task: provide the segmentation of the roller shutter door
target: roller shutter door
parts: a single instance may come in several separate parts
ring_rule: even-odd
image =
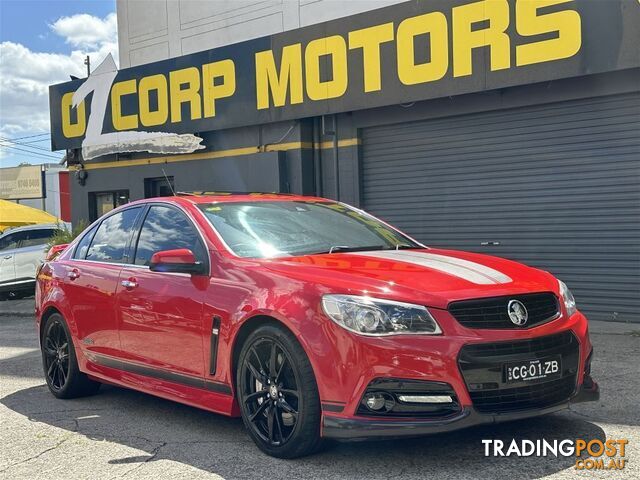
[[[640,93],[633,93],[385,126],[362,130],[362,207],[396,225],[428,245],[473,251],[506,257],[548,270],[569,284],[580,306],[592,319],[640,322],[640,147]]]

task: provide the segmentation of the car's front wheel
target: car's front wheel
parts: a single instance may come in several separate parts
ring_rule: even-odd
[[[55,313],[47,318],[44,328],[41,345],[43,364],[46,382],[51,393],[58,398],[74,398],[96,393],[100,387],[100,383],[92,380],[79,370],[75,351],[69,330],[62,315]]]
[[[252,332],[244,343],[240,355],[237,370],[237,382],[238,398],[244,423],[253,439],[260,449],[269,455],[281,458],[293,458],[311,454],[320,447],[320,420],[321,416],[319,394],[311,365],[304,351],[294,336],[287,330],[276,325],[265,325]]]

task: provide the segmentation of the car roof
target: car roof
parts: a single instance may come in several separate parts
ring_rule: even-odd
[[[0,233],[0,237],[1,237],[7,234],[12,233],[23,231],[35,230],[44,229],[59,229],[64,228],[60,225],[56,224],[38,224],[34,225],[30,225],[15,227],[11,227],[5,230],[4,232]]]
[[[144,203],[161,200],[166,201],[177,200],[177,203],[185,202],[195,204],[200,204],[230,202],[252,202],[275,201],[301,201],[324,202],[329,202],[334,201],[320,197],[293,194],[271,193],[264,193],[254,192],[250,193],[226,192],[177,192],[175,196],[151,198],[131,203]]]

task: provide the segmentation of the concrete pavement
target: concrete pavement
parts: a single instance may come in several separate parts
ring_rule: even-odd
[[[632,325],[618,325],[612,335],[610,325],[591,325],[596,352],[592,372],[603,388],[600,402],[576,405],[569,411],[531,420],[478,428],[413,440],[343,444],[334,444],[318,455],[292,461],[282,461],[265,456],[253,444],[244,431],[240,420],[226,418],[129,390],[106,386],[94,397],[63,401],[50,396],[44,384],[32,318],[0,315],[0,479],[107,479],[121,477],[154,479],[199,478],[334,479],[439,478],[443,479],[496,478],[513,479],[594,477],[599,478],[640,478],[640,424],[638,368],[640,361],[640,340]],[[627,438],[627,468],[622,472],[598,472],[576,471],[573,457],[485,458],[481,439],[501,439],[507,444],[513,439],[583,439]]]

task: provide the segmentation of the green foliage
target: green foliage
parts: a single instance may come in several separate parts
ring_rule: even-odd
[[[84,231],[87,226],[87,222],[81,219],[71,230],[58,224],[58,229],[55,235],[51,237],[48,243],[48,247],[50,248],[56,245],[66,244],[70,243],[79,235]]]

